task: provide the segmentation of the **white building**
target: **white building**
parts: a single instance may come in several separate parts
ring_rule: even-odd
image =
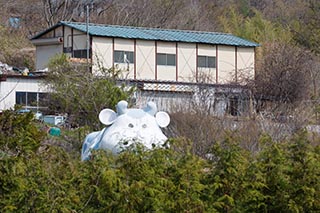
[[[36,47],[36,69],[42,69],[46,67],[50,58],[56,54],[66,53],[72,58],[88,59],[92,65],[95,72],[98,62],[106,68],[117,66],[127,71],[123,76],[130,79],[143,80],[192,82],[203,81],[203,77],[207,78],[206,83],[222,84],[232,82],[239,82],[243,77],[248,78],[254,78],[255,50],[258,44],[243,39],[230,34],[208,32],[146,28],[119,26],[89,24],[88,31],[85,23],[63,22],[59,23],[32,38],[32,42]]]
[[[13,109],[16,104],[21,105],[23,108],[28,109],[35,111],[38,111],[45,107],[45,103],[43,102],[47,93],[45,88],[42,84],[43,76],[34,76],[12,75],[3,75],[0,80],[0,111],[8,109]]]
[[[230,34],[209,32],[161,29],[89,24],[87,32],[86,23],[60,22],[54,26],[34,36],[31,40],[36,47],[36,69],[40,70],[46,68],[50,58],[57,54],[65,53],[70,56],[70,60],[88,62],[93,65],[93,71],[97,71],[98,62],[105,68],[119,67],[124,70],[123,78],[130,79],[134,81],[147,81],[141,89],[140,98],[141,102],[152,99],[160,106],[167,109],[167,101],[171,104],[173,99],[178,100],[181,95],[181,101],[193,99],[192,91],[181,93],[179,84],[188,84],[184,87],[191,88],[189,84],[203,82],[208,83],[216,88],[208,101],[215,104],[214,110],[220,114],[227,113],[228,109],[242,108],[238,106],[232,107],[240,94],[236,88],[231,91],[226,87],[227,83],[241,83],[242,78],[254,78],[255,70],[255,48],[259,45]],[[5,80],[0,81],[0,110],[12,108],[17,104],[29,109],[38,109],[42,107],[42,99],[45,95],[45,90],[41,83],[42,77],[32,76],[7,76]],[[228,91],[228,96],[223,95],[224,91]],[[240,101],[236,101],[236,105],[239,105]],[[162,94],[158,93],[162,88]]]

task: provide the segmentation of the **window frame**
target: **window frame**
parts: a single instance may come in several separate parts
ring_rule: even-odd
[[[197,58],[197,67],[200,68],[216,68],[216,56],[210,56],[202,55],[198,55]],[[203,60],[204,58],[204,65],[202,61],[200,64],[200,59],[202,59]],[[213,59],[213,60],[210,64],[210,60],[208,59]],[[211,65],[212,63],[213,62],[213,65]]]
[[[48,97],[46,96],[50,93],[40,92],[34,92],[20,91],[16,91],[15,93],[16,97],[15,104],[18,105],[22,106],[24,108],[45,108],[47,107],[41,104],[44,103],[45,103],[45,99]]]
[[[134,64],[135,56],[134,57],[134,52],[132,51],[116,50],[114,50],[113,56],[114,60],[113,58],[114,63],[123,64],[128,64],[126,63],[133,64]],[[128,61],[127,63],[125,60],[124,61],[124,56],[125,54],[130,57],[127,57]],[[120,58],[115,56],[117,55],[115,54],[117,54],[120,53]]]
[[[86,59],[87,57],[87,49],[79,49],[71,51],[72,54],[72,58]],[[91,51],[89,51],[89,57],[91,60]],[[63,50],[66,52],[64,53],[68,53],[69,50],[67,49]]]
[[[176,54],[164,53],[158,53],[156,54],[157,60],[157,65],[162,66],[176,66]],[[170,61],[169,63],[168,56],[171,57],[173,57],[169,59],[171,60],[174,59],[172,64]],[[164,58],[160,60],[159,60],[161,56],[162,57]]]

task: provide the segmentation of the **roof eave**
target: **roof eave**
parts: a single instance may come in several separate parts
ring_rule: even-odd
[[[58,22],[58,23],[47,29],[46,30],[39,33],[34,36],[29,40],[32,40],[37,39],[43,35],[59,27],[60,26],[64,25],[64,23],[60,22]]]

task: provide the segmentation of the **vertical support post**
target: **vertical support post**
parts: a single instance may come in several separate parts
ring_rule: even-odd
[[[237,84],[238,80],[238,65],[237,67],[238,61],[237,57],[238,55],[238,49],[236,45],[235,48],[235,81]]]
[[[115,67],[115,61],[114,56],[115,52],[114,54],[115,50],[115,39],[113,36],[112,41],[112,68],[114,71]]]
[[[87,3],[86,8],[86,29],[87,39],[86,43],[87,49],[86,53],[87,55],[86,54],[87,58],[87,71],[90,72],[89,62],[90,52],[90,42],[89,27],[89,6]]]
[[[136,68],[136,60],[137,62],[136,58],[137,56],[136,52],[137,51],[136,48],[137,43],[136,45],[136,39],[134,39],[134,80],[136,80],[137,71]]]
[[[72,27],[71,30],[71,57],[74,57],[74,32]]]
[[[195,76],[196,74],[195,78],[196,76],[196,82],[198,82],[198,43],[196,43],[196,71]]]
[[[157,66],[157,41],[155,41],[155,80],[157,80],[157,74],[158,76],[157,70],[158,72],[157,68],[158,64]]]
[[[179,70],[178,61],[178,42],[176,42],[176,81],[178,81],[178,68]]]
[[[218,65],[218,45],[216,45],[216,84],[218,84],[219,80]]]

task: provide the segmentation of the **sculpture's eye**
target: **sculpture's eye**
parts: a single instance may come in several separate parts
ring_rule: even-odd
[[[135,126],[131,123],[129,123],[128,126],[129,128],[133,128]]]
[[[147,128],[147,124],[143,124],[142,127],[143,128]]]

